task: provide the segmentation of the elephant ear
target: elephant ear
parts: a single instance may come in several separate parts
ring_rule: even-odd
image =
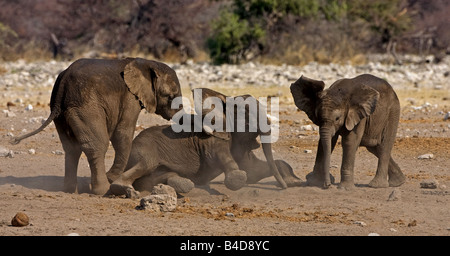
[[[290,86],[291,93],[293,96],[295,104],[299,109],[303,111],[307,114],[311,121],[317,125],[319,125],[319,121],[316,115],[315,110],[318,103],[319,97],[319,93],[323,91],[325,85],[323,81],[315,80],[306,77],[302,75],[299,79]]]
[[[226,109],[226,102],[227,96],[213,90],[206,88],[197,88],[192,90],[192,92],[194,95],[194,106],[196,114],[202,116],[202,131],[206,134],[219,138],[226,140],[229,140],[231,137],[230,133],[226,132],[226,115],[225,117]],[[216,126],[217,122],[222,122],[222,132],[215,129],[219,126]],[[211,108],[204,108],[206,104],[211,106]],[[216,119],[221,116],[220,120]],[[201,100],[197,97],[201,96]]]
[[[156,111],[157,100],[156,97],[156,89],[159,73],[153,61],[152,61],[137,58],[127,64],[124,69],[123,76],[125,82],[129,90],[132,94],[136,96],[140,103],[142,108],[145,108],[148,112],[153,113]]]
[[[345,126],[348,131],[352,130],[362,119],[367,117],[371,115],[375,111],[376,107],[378,101],[380,96],[379,92],[372,88],[366,85],[362,85],[357,91],[352,94],[350,99],[349,108],[347,116],[345,120]]]

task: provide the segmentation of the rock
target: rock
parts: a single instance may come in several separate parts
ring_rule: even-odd
[[[445,115],[443,120],[446,121],[450,119],[450,112],[447,112]]]
[[[13,218],[11,221],[11,225],[17,227],[21,227],[29,225],[29,218],[26,214],[22,212],[18,212]]]
[[[28,153],[34,155],[36,153],[35,149],[30,149],[29,148]]]
[[[143,209],[158,212],[168,212],[176,210],[177,199],[177,195],[174,188],[167,185],[161,184],[157,184],[153,189],[151,195],[146,197],[142,198],[140,202],[140,206],[138,206],[138,209]]]
[[[420,187],[423,188],[430,189],[434,189],[438,188],[439,184],[440,183],[436,180],[432,179],[433,180],[425,180],[421,182],[420,183]]]
[[[9,149],[6,148],[2,146],[0,146],[0,157],[7,157],[9,154]]]
[[[301,127],[300,125],[300,130],[303,131],[313,131],[313,129],[312,125],[302,125]]]
[[[312,150],[306,149],[305,148],[304,153],[309,154],[313,153],[312,152]]]
[[[431,153],[427,153],[429,154],[424,154],[417,157],[417,158],[421,160],[426,159],[433,159],[434,157],[435,156]]]
[[[362,221],[354,221],[354,224],[356,224],[363,227],[368,225],[364,222]]]
[[[30,111],[33,110],[33,106],[30,104],[28,104],[25,108],[26,111]]]
[[[6,113],[6,117],[16,117],[16,114],[15,113],[11,111],[7,111]]]
[[[398,189],[394,189],[389,196],[388,201],[397,201],[401,199],[401,195],[399,190]]]
[[[54,154],[57,155],[64,155],[64,152],[60,150],[56,150],[51,152]]]
[[[14,151],[8,149],[4,147],[0,146],[0,157],[6,157],[13,158],[14,156]]]

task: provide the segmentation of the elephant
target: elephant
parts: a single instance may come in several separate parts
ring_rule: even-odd
[[[214,179],[223,172],[217,168],[211,168],[209,165],[205,164],[200,166],[199,171],[193,175],[188,176],[189,178],[180,175],[176,172],[164,166],[160,166],[153,172],[138,179],[132,184],[133,190],[131,190],[129,186],[125,192],[127,197],[138,197],[140,193],[144,191],[151,192],[153,187],[161,183],[169,185],[174,188],[177,193],[187,193],[192,190],[195,186],[207,186],[210,181]],[[245,171],[247,177],[246,184],[255,184],[265,178],[273,176],[267,163],[267,162],[260,159],[254,154],[253,150],[245,150],[242,155],[238,158],[233,157],[241,170]],[[288,187],[301,186],[304,182],[294,174],[293,169],[285,160],[275,160],[275,163],[283,179]]]
[[[171,109],[171,104],[174,98],[181,96],[181,90],[179,81],[175,71],[165,64],[160,62],[138,58],[114,59],[113,60],[95,59],[80,59],[74,62],[65,70],[58,75],[51,94],[50,106],[51,112],[47,120],[35,131],[12,139],[11,144],[17,144],[22,140],[38,133],[54,121],[62,146],[65,152],[65,166],[64,191],[70,193],[77,193],[77,169],[80,156],[83,151],[88,160],[91,171],[91,179],[92,193],[102,195],[107,192],[111,181],[115,180],[125,167],[128,161],[137,120],[140,112],[144,108],[150,113],[156,113],[168,121],[179,109]],[[107,174],[105,168],[105,156],[110,142],[114,148],[115,155],[113,164]]]
[[[258,159],[251,151],[261,146],[255,139],[264,133],[259,129],[252,133],[249,128],[249,122],[244,123],[246,127],[244,132],[233,131],[229,130],[221,131],[212,130],[205,125],[204,119],[210,111],[202,111],[202,126],[199,132],[195,132],[195,128],[198,124],[194,122],[190,124],[194,131],[188,132],[184,131],[176,132],[170,125],[150,127],[141,132],[133,141],[129,161],[124,173],[110,185],[110,194],[121,195],[125,194],[130,197],[134,197],[138,195],[133,185],[150,189],[158,183],[166,183],[172,186],[179,192],[186,192],[193,188],[194,184],[205,184],[219,175],[223,172],[225,176],[224,185],[231,190],[237,190],[241,188],[247,183],[254,183],[265,177],[274,175],[282,188],[297,185],[302,181],[293,174],[292,168],[285,161],[274,162],[270,143],[261,143],[267,162]],[[210,97],[217,97],[224,106],[222,120],[215,118],[215,123],[226,120],[227,108],[225,103],[229,97],[210,89],[201,88],[203,102]],[[245,107],[246,120],[250,120],[249,111],[245,106],[236,103],[234,113],[240,108]],[[244,95],[236,97],[250,98],[250,95]],[[282,169],[283,178],[278,168]],[[233,122],[237,122],[236,117]]]
[[[354,165],[356,152],[359,146],[363,146],[378,158],[378,165],[375,177],[368,183],[370,187],[378,188],[402,185],[406,179],[400,168],[391,156],[391,152],[395,141],[400,115],[400,106],[398,98],[391,85],[384,80],[369,74],[363,74],[350,79],[341,79],[333,83],[329,88],[324,90],[325,85],[323,81],[315,80],[302,76],[290,86],[295,104],[299,109],[304,111],[314,124],[318,125],[320,137],[313,171],[307,175],[307,185],[329,187],[333,178],[329,171],[331,154],[336,144],[339,134],[342,138],[343,155],[340,173],[341,179],[338,188],[349,189],[354,188]]]

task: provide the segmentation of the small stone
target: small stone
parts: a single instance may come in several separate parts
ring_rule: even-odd
[[[412,220],[409,224],[408,222],[408,225],[406,226],[411,227],[417,226],[417,221],[416,220]]]
[[[420,187],[423,188],[430,189],[434,189],[438,188],[439,184],[440,183],[436,180],[432,179],[433,180],[425,180],[421,182],[420,183]]]
[[[434,157],[435,156],[431,153],[427,154],[424,154],[417,157],[417,158],[421,160],[428,159],[433,159]]]
[[[301,131],[313,131],[313,129],[312,125],[302,125],[300,128]]]
[[[64,155],[64,152],[60,150],[56,150],[51,152],[54,154],[57,155]]]
[[[10,150],[4,147],[0,146],[0,157],[6,157],[10,154],[9,153]]]
[[[450,119],[450,112],[447,112],[445,115],[443,120],[446,121]]]
[[[231,212],[227,212],[225,215],[225,216],[229,217],[233,217],[236,216],[232,213]]]
[[[312,153],[312,150],[307,149],[303,151],[305,152],[303,153],[310,154]]]
[[[26,214],[22,212],[18,212],[13,218],[11,222],[11,225],[17,227],[21,227],[29,225],[29,218]]]
[[[68,234],[66,235],[68,236],[81,236],[77,233],[70,233]]]
[[[30,111],[33,110],[33,106],[30,104],[28,104],[25,108],[26,111]]]
[[[16,114],[15,113],[11,111],[7,111],[6,113],[6,117],[16,117]]]
[[[388,201],[397,201],[401,198],[400,191],[396,189],[394,189],[389,196]]]
[[[368,236],[380,236],[380,234],[376,233],[369,233]]]
[[[35,149],[30,149],[29,148],[28,153],[34,155],[36,153]]]
[[[356,221],[353,223],[363,227],[368,225],[364,222],[362,221]]]

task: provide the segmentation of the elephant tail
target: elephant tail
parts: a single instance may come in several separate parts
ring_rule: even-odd
[[[17,144],[22,140],[26,138],[30,137],[40,132],[47,126],[59,115],[59,111],[52,111],[50,115],[46,121],[37,129],[27,134],[23,135],[19,137],[15,137],[11,139],[10,143],[15,145],[16,144]]]
[[[34,135],[40,132],[46,127],[56,118],[60,115],[61,111],[61,107],[62,99],[64,92],[63,87],[61,81],[65,72],[66,71],[64,71],[59,74],[57,78],[52,92],[50,104],[51,108],[51,112],[49,116],[45,122],[37,129],[27,134],[17,137],[13,137],[10,141],[9,143],[14,145],[20,143],[21,140],[25,139]]]

